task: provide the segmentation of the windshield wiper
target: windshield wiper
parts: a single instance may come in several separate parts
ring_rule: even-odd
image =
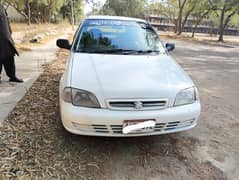
[[[146,54],[155,53],[159,53],[161,51],[157,50],[139,50],[138,53]]]
[[[126,53],[133,52],[137,52],[138,51],[134,50],[120,49],[83,49],[76,52],[78,52],[94,53],[101,53],[105,54],[104,53],[106,54],[111,53],[109,54],[114,53]]]
[[[139,50],[123,49],[93,49],[95,50],[87,49],[83,49],[76,52],[96,53],[100,53],[105,54],[111,53],[109,54],[116,53],[121,53],[126,55],[129,54],[145,54],[154,53],[158,53],[161,51],[153,50]]]

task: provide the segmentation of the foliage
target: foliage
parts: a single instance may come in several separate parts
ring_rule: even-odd
[[[71,14],[71,0],[1,0],[0,2],[6,5],[7,6],[11,6],[13,7],[27,19],[28,19],[30,24],[30,22],[39,23],[43,23],[55,20],[57,16],[62,15],[64,16],[62,17],[69,17],[69,14]],[[79,20],[82,16],[83,12],[82,7],[83,0],[72,0],[74,8],[74,15],[77,20]]]
[[[144,11],[146,3],[146,0],[106,0],[106,1],[102,9],[103,14],[110,15],[124,16],[135,17],[144,17]]]
[[[205,21],[211,22],[213,26],[218,26],[218,31],[221,36],[223,36],[224,30],[228,25],[235,26],[239,27],[239,0],[199,0],[201,1],[195,0],[162,0],[149,4],[149,13],[166,17],[168,19],[175,25],[175,32],[179,35],[182,31],[187,20],[189,18],[193,19],[193,35],[199,24]],[[220,39],[222,42],[223,38],[221,37]]]
[[[234,15],[231,20],[231,22],[229,22],[230,26],[237,27],[239,27],[239,13],[235,15]]]
[[[196,0],[166,0],[168,1],[163,1],[154,3],[150,5],[150,11],[156,12],[157,14],[162,15],[170,20],[175,26],[175,32],[179,34],[181,34],[182,31],[187,20],[188,19],[198,3],[198,1]],[[158,11],[156,10],[157,6],[159,8]]]
[[[65,0],[65,2],[63,6],[61,7],[60,12],[63,16],[63,18],[68,18],[70,22],[71,21],[73,20],[71,20],[72,16],[72,4],[73,6],[73,10],[74,18],[76,22],[80,21],[81,18],[82,20],[83,14],[83,8],[82,10],[83,5],[83,1],[81,0],[73,0],[72,2],[68,0]]]
[[[194,25],[193,31],[192,33],[192,37],[194,37],[195,32],[198,26],[203,20],[209,22],[209,24],[213,25],[212,17],[213,18],[215,18],[213,11],[216,10],[216,6],[209,1],[211,0],[201,0],[201,1],[194,9],[192,13],[192,17],[194,17],[193,25]]]
[[[38,23],[47,22],[57,19],[55,18],[61,16],[64,18],[68,18],[71,22],[73,17],[77,23],[82,18],[83,14],[83,3],[90,3],[93,5],[91,14],[99,14],[123,16],[138,17],[147,17],[147,14],[153,14],[163,16],[171,21],[175,26],[175,31],[179,36],[183,30],[188,18],[193,19],[193,35],[199,25],[204,21],[210,21],[213,26],[217,26],[220,37],[219,40],[223,42],[223,37],[224,29],[229,26],[238,27],[239,25],[239,0],[163,0],[106,0],[103,6],[99,0],[0,0],[6,7],[11,6],[15,8],[20,13],[29,21],[29,25],[32,22]],[[73,9],[71,8],[73,3]]]
[[[218,41],[223,41],[223,36],[225,28],[229,25],[229,23],[233,17],[237,14],[239,14],[239,0],[211,0],[210,3],[217,7],[215,13],[218,15],[219,19],[219,28],[218,26],[219,36]]]

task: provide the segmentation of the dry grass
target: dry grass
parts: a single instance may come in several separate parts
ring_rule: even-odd
[[[53,39],[54,39],[65,33],[66,29],[70,28],[70,25],[64,22],[65,23],[57,24],[40,24],[36,25],[36,24],[31,25],[23,24],[17,23],[19,24],[12,24],[13,36],[14,40],[15,38],[17,48],[21,51],[28,51],[32,49],[33,48],[46,43]],[[32,43],[30,41],[30,40],[37,36],[39,36],[41,37],[39,41],[40,42]]]
[[[44,72],[36,81],[27,93],[10,114],[0,129],[0,179],[22,179],[26,180],[35,179],[76,179],[78,180],[93,179],[90,174],[100,170],[98,169],[99,165],[92,159],[91,154],[85,144],[91,141],[87,138],[82,138],[71,135],[64,130],[63,130],[58,113],[59,106],[58,101],[59,80],[65,68],[66,58],[69,52],[63,50],[58,53],[56,60],[50,64],[44,65]]]
[[[11,23],[11,27],[13,32],[21,32],[30,31],[28,30],[32,31],[36,31],[41,32],[45,30],[50,28],[61,27],[70,26],[69,23],[63,22],[62,23],[56,24],[47,23],[43,24],[34,24],[28,25],[25,23]]]
[[[13,32],[22,32],[26,31],[30,28],[33,29],[37,29],[36,25],[32,25],[28,26],[27,24],[23,23],[11,23],[11,27]]]

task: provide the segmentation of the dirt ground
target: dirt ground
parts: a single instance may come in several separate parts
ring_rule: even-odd
[[[44,72],[9,116],[4,125],[0,130],[0,179],[79,179],[86,180],[90,179],[121,180],[192,180],[237,180],[239,175],[239,122],[238,118],[239,106],[239,78],[239,47],[225,46],[221,45],[217,46],[208,44],[196,43],[176,40],[176,50],[171,54],[190,75],[199,89],[202,106],[202,111],[198,126],[186,132],[167,135],[132,138],[107,138],[78,136],[67,133],[61,125],[58,115],[58,81],[64,69],[65,59],[68,54],[64,51],[59,52],[57,60],[50,65],[46,65]]]
[[[70,24],[65,22],[61,22],[63,23],[55,24],[31,24],[30,26],[24,23],[11,23],[11,26],[13,33],[12,35],[17,48],[20,53],[24,51],[30,51],[36,47],[37,47],[41,46],[58,37],[62,35],[67,31],[72,28]],[[33,40],[36,40],[32,42],[29,42]]]

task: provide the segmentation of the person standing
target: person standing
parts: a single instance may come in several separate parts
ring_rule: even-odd
[[[19,55],[15,47],[14,42],[11,35],[12,32],[10,26],[7,14],[2,4],[0,4],[0,82],[1,80],[1,76],[2,68],[3,66],[5,70],[10,82],[16,82],[21,83],[24,81],[23,80],[16,77],[16,72],[14,56],[17,55]]]

